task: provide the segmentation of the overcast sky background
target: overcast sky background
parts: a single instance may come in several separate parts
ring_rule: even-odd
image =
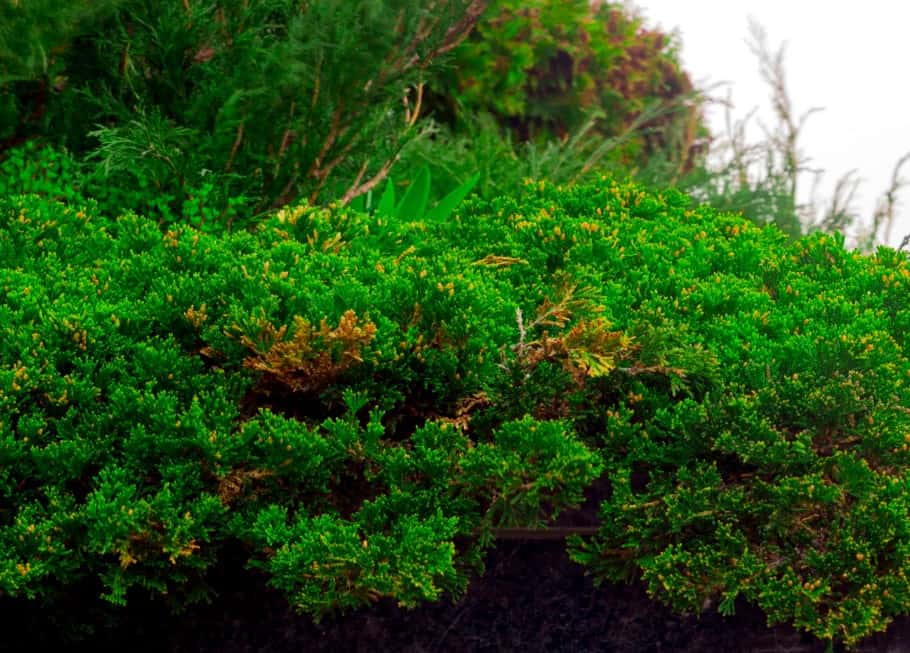
[[[753,107],[766,124],[774,125],[769,89],[759,74],[759,60],[748,48],[750,15],[765,28],[771,51],[786,41],[785,66],[790,98],[797,116],[814,106],[826,108],[810,117],[801,135],[800,150],[812,159],[808,165],[827,170],[816,196],[827,203],[837,178],[854,168],[863,180],[853,202],[864,224],[870,223],[877,200],[889,187],[895,163],[910,150],[910,36],[910,4],[896,0],[867,0],[861,4],[812,0],[630,0],[646,16],[646,26],[669,32],[677,30],[682,38],[682,62],[700,89],[721,81],[732,82],[733,118],[744,118]],[[900,193],[889,244],[896,247],[910,230],[910,185]],[[708,120],[714,133],[723,134],[724,112],[719,106],[708,110]],[[800,201],[807,201],[813,178],[803,177]],[[750,140],[759,140],[762,132],[754,120]],[[727,87],[718,87],[711,95],[725,97]],[[901,177],[910,181],[910,163],[903,168]]]

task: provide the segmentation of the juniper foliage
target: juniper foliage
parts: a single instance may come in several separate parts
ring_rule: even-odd
[[[514,197],[469,201],[452,216],[413,219],[363,214],[348,207],[287,206],[252,232],[216,237],[184,225],[166,230],[132,213],[110,221],[76,196],[66,205],[27,195],[0,199],[0,588],[9,596],[53,603],[75,589],[119,607],[141,596],[179,606],[206,597],[207,577],[229,546],[302,610],[316,616],[390,597],[408,606],[462,590],[497,528],[537,528],[581,500],[583,490],[601,475],[609,484],[596,537],[571,541],[571,554],[601,580],[641,578],[653,596],[681,611],[732,610],[738,597],[825,640],[852,643],[883,629],[910,604],[908,505],[908,312],[910,269],[906,255],[883,246],[870,256],[845,249],[843,236],[818,233],[792,242],[779,229],[698,207],[676,190],[657,193],[606,179],[568,188],[530,182]]]

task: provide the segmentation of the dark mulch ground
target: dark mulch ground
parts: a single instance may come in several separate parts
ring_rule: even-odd
[[[471,593],[460,604],[442,603],[408,611],[387,603],[317,625],[292,613],[280,596],[261,589],[249,576],[232,592],[223,592],[217,604],[199,609],[181,622],[148,618],[134,621],[119,633],[110,633],[78,648],[53,646],[56,650],[117,651],[157,651],[175,653],[395,652],[420,653],[514,651],[523,653],[600,651],[629,653],[666,652],[824,652],[824,646],[786,627],[767,628],[761,611],[741,605],[735,617],[725,618],[713,613],[698,618],[677,616],[647,598],[642,589],[634,586],[606,586],[596,590],[581,568],[567,559],[562,542],[503,541],[488,559],[487,574],[473,584]],[[36,647],[42,628],[23,612],[4,610],[2,620],[9,621],[0,637],[0,650],[52,650],[48,639]],[[910,620],[895,622],[886,634],[869,639],[859,650],[865,653],[897,653],[910,650]],[[26,636],[17,643],[16,633]]]

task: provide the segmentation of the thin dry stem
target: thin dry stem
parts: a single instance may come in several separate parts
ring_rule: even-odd
[[[877,233],[879,224],[884,221],[885,225],[884,243],[889,243],[895,217],[895,210],[897,203],[897,194],[910,182],[900,178],[900,173],[901,169],[910,159],[910,151],[898,160],[892,172],[891,184],[880,201],[874,217],[875,233]]]
[[[228,159],[225,165],[225,172],[229,172],[243,139],[244,133],[244,123],[241,123],[238,127],[235,139]]]
[[[420,115],[424,86],[424,82],[419,82],[416,88],[417,90],[414,108],[412,110],[408,99],[409,89],[405,91],[402,101],[405,109],[405,123],[407,128],[409,129],[415,125]]]
[[[354,198],[371,190],[387,177],[389,171],[397,158],[397,156],[386,161],[377,173],[365,183],[358,185],[354,184],[346,191],[342,198],[341,202],[343,206],[347,205]]]
[[[799,137],[809,117],[823,110],[821,107],[812,107],[796,119],[787,86],[784,62],[786,44],[782,44],[775,54],[768,48],[766,30],[754,20],[750,19],[750,33],[753,40],[748,43],[750,50],[759,58],[761,78],[772,88],[772,105],[778,124],[774,131],[769,130],[759,122],[774,150],[783,157],[784,170],[788,180],[788,191],[795,201],[798,191],[798,178],[800,173],[807,170],[808,159],[799,152],[798,145]]]

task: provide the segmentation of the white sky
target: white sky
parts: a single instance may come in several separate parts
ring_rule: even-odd
[[[744,118],[753,107],[768,126],[773,124],[768,86],[760,77],[758,60],[747,47],[749,16],[765,27],[769,48],[774,52],[785,41],[785,68],[790,98],[797,116],[814,106],[825,108],[808,119],[801,136],[800,150],[811,159],[808,165],[826,170],[817,197],[828,202],[835,179],[854,168],[862,181],[853,204],[864,223],[870,222],[877,200],[890,185],[894,165],[910,148],[910,38],[906,29],[910,23],[910,4],[901,0],[867,0],[860,4],[838,0],[630,0],[646,16],[646,25],[670,32],[677,29],[682,39],[682,62],[700,89],[720,81],[732,82],[733,118]],[[896,247],[910,230],[910,185],[900,193],[889,244]],[[719,106],[707,113],[714,133],[723,134],[724,112]],[[808,175],[802,179],[801,201],[807,200],[813,180]],[[901,177],[910,181],[910,162],[903,167]],[[751,138],[758,141],[762,133],[755,122]],[[711,95],[725,97],[725,87],[715,89]]]

